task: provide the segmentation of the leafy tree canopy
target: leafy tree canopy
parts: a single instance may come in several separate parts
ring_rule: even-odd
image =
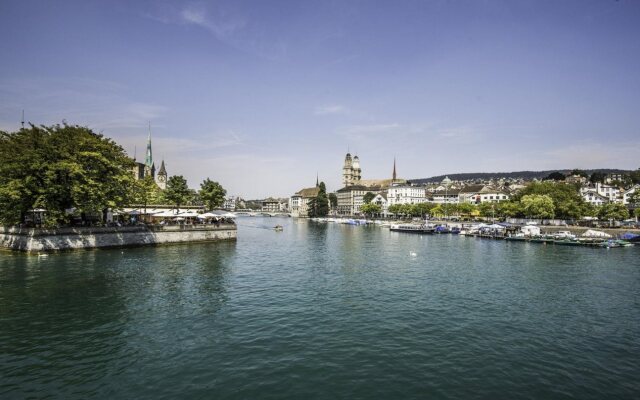
[[[191,192],[184,177],[180,175],[176,176],[171,176],[168,180],[166,189],[164,193],[165,199],[172,204],[173,204],[179,209],[181,205],[183,205],[189,201],[191,196]]]
[[[200,187],[199,196],[201,200],[207,207],[210,210],[220,207],[224,204],[225,197],[227,192],[218,182],[212,181],[208,178],[201,183]]]
[[[368,192],[364,194],[363,199],[363,203],[366,204],[371,203],[374,197],[375,199],[375,194],[371,192]]]
[[[567,177],[563,174],[559,172],[552,172],[544,178],[542,179],[545,180],[564,181],[566,178]]]
[[[526,195],[521,198],[521,204],[523,212],[527,216],[535,218],[553,218],[555,206],[552,197],[548,195],[529,194],[531,195]]]
[[[333,209],[337,208],[338,201],[337,196],[335,193],[331,193],[327,195],[329,202],[331,208]]]
[[[54,225],[69,222],[70,217],[65,210],[74,209],[80,213],[92,213],[103,212],[109,208],[118,208],[129,202],[132,193],[131,188],[134,181],[132,172],[133,162],[119,145],[110,139],[87,128],[75,125],[62,124],[50,126],[31,126],[12,133],[0,132],[0,220],[6,224],[22,223],[29,210],[37,208],[46,209],[45,224]]]
[[[329,209],[329,202],[326,191],[326,187],[324,182],[320,182],[318,195],[314,198],[310,200],[309,205],[309,217],[324,217],[328,215]]]
[[[601,206],[598,211],[598,217],[603,220],[623,220],[629,218],[629,213],[627,209],[623,204],[617,203],[608,203]]]
[[[364,204],[360,207],[360,211],[366,215],[370,216],[374,214],[379,214],[382,210],[380,206],[376,204],[373,204],[369,202],[369,203]]]
[[[583,199],[580,195],[577,186],[551,181],[546,181],[542,182],[533,182],[512,197],[512,201],[520,201],[525,195],[548,195],[552,199],[554,206],[554,215],[560,218],[579,218],[584,215],[585,203]]]

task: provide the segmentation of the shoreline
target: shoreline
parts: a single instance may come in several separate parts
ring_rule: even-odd
[[[67,227],[52,229],[5,227],[0,227],[0,248],[10,251],[29,253],[51,253],[87,249],[119,248],[170,244],[224,241],[237,239],[237,226],[233,224],[223,224],[219,226],[213,225],[162,225],[114,227]]]

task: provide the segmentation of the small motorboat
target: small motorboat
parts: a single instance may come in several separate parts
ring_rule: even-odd
[[[281,225],[277,225],[273,228],[276,232],[280,232],[283,231],[283,226]]]

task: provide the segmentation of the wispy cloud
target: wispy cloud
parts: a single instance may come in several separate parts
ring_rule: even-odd
[[[341,115],[345,115],[350,113],[349,109],[341,105],[326,105],[322,106],[315,107],[314,114],[317,115],[334,115],[336,114]]]
[[[228,15],[215,15],[208,10],[202,3],[193,3],[188,5],[180,11],[180,18],[183,23],[192,24],[201,27],[210,31],[220,40],[226,40],[232,35],[246,26],[246,20],[238,17],[232,17]]]

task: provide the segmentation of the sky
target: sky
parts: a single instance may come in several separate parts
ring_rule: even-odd
[[[23,109],[26,121],[36,124],[68,123],[87,126],[117,141],[130,155],[142,160],[150,122],[156,166],[164,158],[169,175],[183,175],[194,189],[207,177],[222,184],[229,194],[248,199],[290,195],[304,187],[314,186],[317,174],[331,191],[341,188],[341,170],[346,151],[360,156],[363,179],[390,179],[395,157],[399,177],[410,179],[451,173],[582,168],[640,168],[640,2],[635,0],[559,1],[412,1],[329,1],[57,1],[1,0],[0,11],[0,130],[17,131]]]

